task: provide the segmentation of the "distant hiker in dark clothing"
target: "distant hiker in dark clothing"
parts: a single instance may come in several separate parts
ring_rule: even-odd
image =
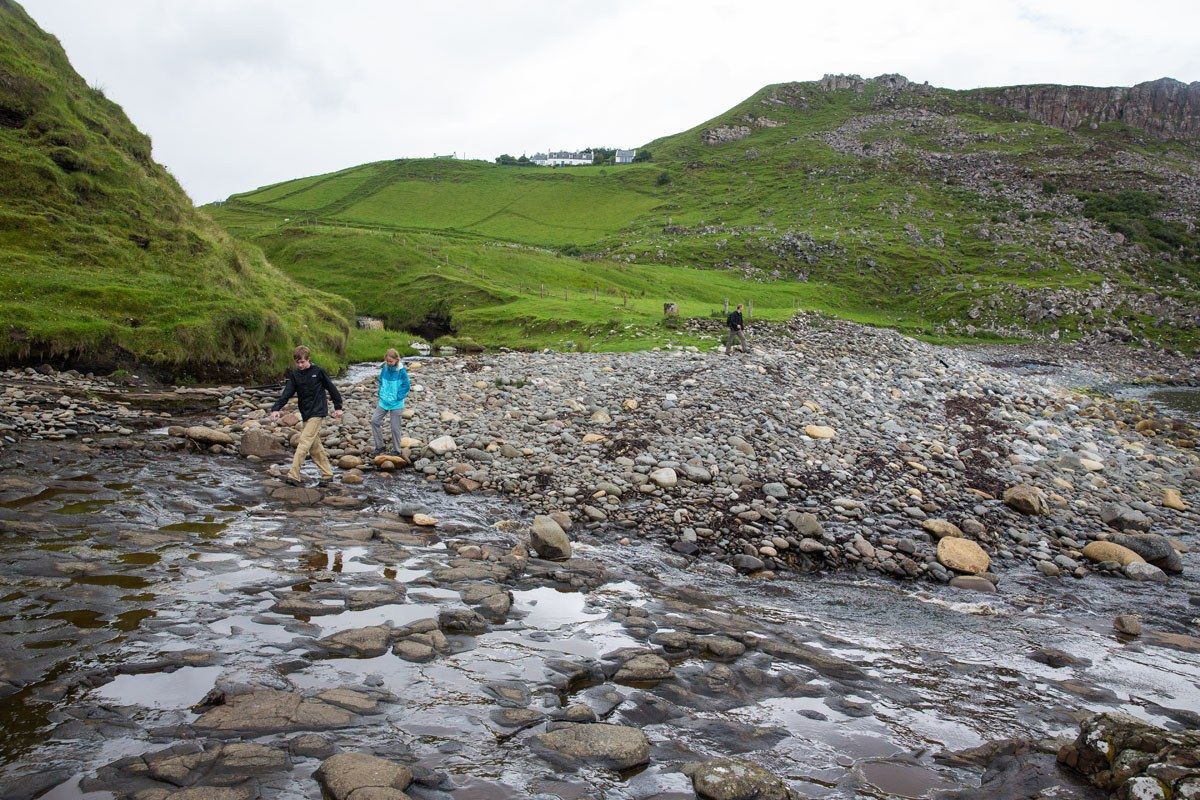
[[[370,421],[374,447],[374,455],[380,455],[384,450],[384,441],[382,431],[382,423],[385,417],[390,418],[390,427],[393,455],[400,451],[400,435],[403,409],[405,404],[405,399],[410,389],[410,381],[407,371],[395,349],[388,349],[379,378],[378,403]]]
[[[291,469],[285,477],[286,482],[293,485],[301,485],[302,480],[300,470],[305,460],[310,455],[322,474],[318,483],[323,486],[332,482],[333,474],[331,465],[319,437],[320,427],[328,413],[327,395],[332,398],[335,409],[333,416],[339,420],[342,416],[343,397],[325,371],[311,362],[309,348],[299,345],[294,351],[294,368],[289,370],[281,396],[271,409],[270,419],[279,420],[282,409],[294,394],[297,398],[299,411],[304,423],[296,449]]]
[[[726,355],[732,354],[731,353],[735,338],[739,341],[743,352],[748,352],[747,344],[745,339],[744,330],[744,321],[742,313],[743,305],[739,303],[736,307],[736,310],[728,315],[727,320],[727,324],[729,331],[726,342],[725,351]]]

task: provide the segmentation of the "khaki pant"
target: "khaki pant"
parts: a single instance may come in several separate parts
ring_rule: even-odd
[[[738,330],[730,329],[726,340],[725,351],[727,355],[731,353],[735,340],[740,342],[741,348],[743,352],[748,352],[744,331]]]
[[[301,480],[300,470],[306,458],[311,454],[312,459],[319,469],[323,478],[330,478],[333,474],[331,465],[319,437],[320,428],[324,420],[324,417],[313,417],[305,420],[296,449],[291,469],[288,475],[295,480]]]

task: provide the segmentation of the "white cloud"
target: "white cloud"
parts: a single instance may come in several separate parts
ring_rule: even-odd
[[[899,73],[951,89],[1037,82],[1125,85],[1164,76],[1200,80],[1200,50],[1194,46],[1200,11],[1193,2],[1144,2],[1132,11],[1127,3],[1095,1],[959,3],[942,0],[856,3],[648,1],[403,4],[357,0],[333,5],[315,0],[206,0],[184,4],[168,0],[26,0],[26,8],[42,27],[60,38],[78,72],[104,89],[154,141],[155,153],[199,203],[269,183],[381,159],[456,151],[476,157],[587,145],[632,146],[700,124],[771,82],[815,79],[828,72]]]

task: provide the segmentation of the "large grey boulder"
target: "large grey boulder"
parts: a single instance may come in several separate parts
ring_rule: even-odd
[[[1100,516],[1105,525],[1119,531],[1143,532],[1149,530],[1152,521],[1142,512],[1121,504],[1113,503],[1105,506],[1101,509]]]
[[[409,768],[372,755],[360,753],[340,753],[325,760],[313,775],[331,800],[408,800],[404,791],[412,781],[412,772]]]
[[[539,756],[557,765],[569,768],[592,766],[618,770],[624,770],[647,763],[649,759],[649,742],[642,731],[628,726],[593,723],[589,724],[566,724],[552,731],[533,737],[532,748]]]
[[[710,761],[687,763],[681,771],[692,779],[694,791],[703,800],[792,800],[799,797],[781,779],[755,764],[737,759],[715,759]]]
[[[1147,562],[1168,572],[1179,573],[1183,571],[1183,564],[1181,556],[1175,550],[1168,538],[1160,534],[1143,533],[1139,534],[1116,533],[1109,536],[1110,541],[1125,547],[1140,555]]]
[[[1006,489],[1003,495],[1003,499],[1006,504],[1019,512],[1031,515],[1049,514],[1049,506],[1046,494],[1038,487],[1028,484],[1020,484]]]
[[[228,698],[225,703],[207,710],[195,721],[194,726],[198,731],[219,735],[260,735],[269,733],[324,730],[345,727],[355,724],[356,715],[341,705],[327,702],[319,697],[305,697],[297,693],[275,690],[261,690]],[[371,699],[362,695],[365,702]]]
[[[273,459],[285,455],[286,451],[282,443],[274,435],[255,427],[244,432],[239,443],[239,452],[244,456],[253,456],[264,459]]]
[[[565,560],[572,557],[572,547],[570,539],[560,525],[551,516],[539,515],[534,518],[530,534],[532,548],[540,558],[548,560]]]

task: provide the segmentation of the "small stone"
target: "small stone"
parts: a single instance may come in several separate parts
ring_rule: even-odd
[[[829,426],[813,425],[807,425],[804,432],[809,437],[813,439],[824,440],[829,440],[835,438],[836,434],[835,429]]]
[[[1162,504],[1164,507],[1179,511],[1185,511],[1189,508],[1183,500],[1179,491],[1171,488],[1165,488],[1163,491]]]
[[[1047,496],[1040,488],[1027,484],[1022,484],[1007,488],[1003,496],[1004,503],[1022,513],[1033,515],[1049,514],[1049,506]]]
[[[922,528],[934,535],[938,539],[949,537],[964,537],[963,531],[956,524],[944,519],[927,519],[922,522]]]
[[[432,516],[421,513],[417,513],[412,516],[413,524],[424,527],[433,527],[439,525],[439,520]]]
[[[659,486],[665,488],[672,488],[676,486],[678,481],[677,475],[674,469],[670,468],[663,468],[650,472],[649,479]]]
[[[1140,615],[1134,614],[1121,614],[1114,617],[1114,628],[1120,633],[1132,636],[1139,636],[1142,632],[1142,623]]]
[[[457,449],[457,444],[454,438],[447,435],[443,435],[432,440],[428,445],[429,450],[440,456]]]

